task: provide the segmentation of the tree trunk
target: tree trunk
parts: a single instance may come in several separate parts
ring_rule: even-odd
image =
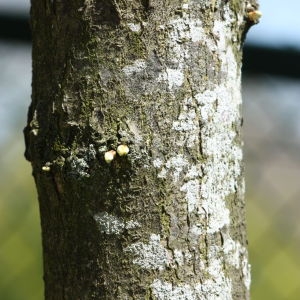
[[[166,0],[80,0],[68,1],[32,0],[33,69],[32,100],[25,129],[26,147],[26,158],[31,161],[39,198],[43,242],[45,299],[248,299],[250,280],[246,243],[244,205],[244,189],[240,130],[241,124],[241,103],[240,84],[241,50],[244,34],[251,21],[247,17],[246,1],[204,0],[200,1]]]

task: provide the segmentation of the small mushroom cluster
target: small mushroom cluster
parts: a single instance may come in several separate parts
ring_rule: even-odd
[[[261,11],[260,11],[256,9],[250,4],[248,4],[246,10],[247,8],[247,16],[248,20],[254,23],[258,23],[258,22],[262,15]]]
[[[115,158],[117,154],[120,156],[126,156],[129,152],[129,147],[126,145],[121,144],[121,145],[118,146],[116,151],[114,150],[110,150],[104,153],[104,159],[108,164],[112,162]]]

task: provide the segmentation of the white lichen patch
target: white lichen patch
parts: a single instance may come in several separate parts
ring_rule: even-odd
[[[223,265],[220,258],[214,258],[219,255],[219,251],[211,255],[212,257],[209,257],[208,266],[207,270],[209,274],[210,274],[213,279],[218,278],[221,273],[222,275],[222,267]],[[210,256],[210,254],[208,255]]]
[[[202,150],[203,154],[206,158],[202,166],[204,173],[201,188],[201,199],[203,199],[202,206],[208,219],[208,233],[214,233],[230,223],[229,209],[227,209],[224,201],[226,197],[235,192],[236,183],[241,171],[240,164],[242,157],[242,153],[240,145],[235,144],[236,133],[233,125],[239,122],[239,105],[241,104],[240,83],[240,75],[237,69],[236,61],[231,48],[227,47],[225,37],[228,29],[216,22],[215,27],[215,32],[218,36],[217,48],[219,53],[219,57],[222,63],[221,69],[224,74],[226,81],[213,89],[194,95],[199,107],[202,124],[200,132],[202,145]]]
[[[203,154],[206,158],[201,165],[204,172],[201,183],[201,193],[200,190],[200,182],[198,178],[189,181],[182,186],[180,190],[186,193],[186,197],[189,213],[198,208],[201,200],[205,217],[208,219],[208,233],[213,233],[218,231],[223,227],[229,225],[230,221],[229,211],[226,207],[225,200],[227,196],[234,192],[237,179],[240,174],[240,162],[242,158],[242,152],[240,146],[235,144],[236,133],[232,125],[238,122],[239,116],[239,106],[241,102],[241,98],[239,88],[240,79],[236,71],[236,65],[232,68],[227,67],[234,58],[232,53],[227,51],[226,53],[230,53],[229,60],[222,63],[222,68],[231,79],[213,89],[195,95],[197,110],[191,105],[193,99],[189,98],[184,100],[181,112],[177,120],[173,122],[173,129],[179,133],[177,145],[182,147],[185,143],[188,147],[194,147],[199,135],[201,136],[201,146]],[[168,173],[165,167],[158,176],[165,177]],[[178,181],[180,172],[176,172],[176,181]],[[201,119],[201,129],[199,127],[198,115]],[[221,39],[220,43],[224,43]]]
[[[174,121],[173,125],[173,129],[177,131],[182,131],[186,132],[189,131],[193,131],[198,128],[197,127],[195,123],[196,113],[195,111],[188,111],[186,110],[180,114],[177,121]]]
[[[177,249],[174,249],[173,253],[174,261],[180,266],[182,266],[184,263],[184,256],[181,250]]]
[[[135,32],[139,32],[141,29],[141,25],[136,23],[127,23],[127,25],[131,31]]]
[[[161,171],[158,175],[159,178],[163,178],[166,177],[167,174],[170,174],[174,182],[176,182],[179,180],[179,176],[183,173],[184,169],[188,166],[188,161],[183,155],[179,154],[169,159],[165,164]]]
[[[169,91],[175,87],[179,87],[183,84],[184,78],[184,74],[182,69],[175,69],[167,68],[165,72],[164,72],[159,75],[157,80],[160,82],[162,81],[166,81],[168,84]]]
[[[125,252],[129,252],[133,254],[134,258],[133,263],[138,265],[144,269],[164,270],[166,266],[168,266],[170,262],[170,257],[169,259],[168,251],[161,245],[160,240],[160,236],[152,233],[149,239],[149,243],[147,244],[140,242],[134,243],[129,246],[125,248]]]
[[[167,174],[167,172],[166,168],[161,168],[163,169],[159,172],[158,177],[159,178],[166,178]]]
[[[225,280],[224,282],[220,283],[213,280],[207,280],[202,283],[197,283],[193,285],[189,283],[178,285],[163,281],[159,279],[155,279],[151,285],[152,291],[155,297],[160,300],[193,300],[197,299],[214,300],[232,300],[231,291],[231,284],[229,280]]]
[[[156,168],[160,168],[163,164],[163,161],[161,159],[157,158],[155,159],[154,159],[152,163],[154,164],[152,165]]]
[[[95,214],[93,217],[96,222],[97,222],[99,229],[101,233],[109,234],[120,234],[126,229],[133,229],[141,226],[138,222],[132,220],[126,221],[125,221],[107,213],[108,212],[100,212],[102,213]]]
[[[228,239],[225,239],[223,247],[224,248],[224,252],[228,258],[228,263],[233,266],[237,268],[239,268],[240,264],[241,244],[238,242],[233,241],[231,238],[226,238]]]
[[[201,153],[203,157],[201,178],[197,176],[188,178],[185,167],[189,164],[189,159],[183,155],[170,159],[163,165],[155,163],[156,167],[161,169],[157,177],[164,178],[171,174],[174,182],[178,182],[181,175],[189,179],[179,189],[184,192],[187,203],[187,208],[189,213],[196,211],[207,220],[207,232],[211,234],[230,224],[230,212],[225,203],[227,197],[235,192],[236,185],[241,172],[240,165],[242,154],[240,145],[236,143],[237,138],[236,125],[239,121],[241,100],[240,85],[240,75],[233,49],[228,42],[232,37],[232,25],[235,21],[235,17],[227,4],[224,9],[225,15],[223,20],[215,20],[211,36],[206,33],[200,20],[191,18],[188,13],[189,5],[184,5],[182,17],[177,17],[170,21],[167,27],[168,33],[167,43],[171,53],[170,60],[177,68],[169,69],[159,75],[158,80],[167,81],[169,90],[174,90],[184,84],[185,62],[190,56],[188,44],[194,42],[205,44],[208,49],[217,56],[221,63],[221,73],[224,81],[210,89],[183,100],[178,118],[172,123],[172,129],[177,132],[176,144],[178,147],[199,148],[199,135],[201,139]]]
[[[206,36],[203,29],[202,24],[199,20],[197,20],[189,23],[190,37],[193,43],[194,42],[199,42],[203,40]]]
[[[183,185],[180,189],[180,191],[182,191],[186,193],[186,195],[185,197],[187,201],[188,211],[190,213],[196,209],[199,205],[200,195],[200,186],[198,178],[193,180],[190,180]]]
[[[221,258],[223,255],[223,248],[220,246],[212,246],[208,248],[207,258],[208,258],[206,270],[210,276],[210,278],[204,281],[201,287],[202,290],[211,297],[206,299],[225,299],[232,300],[232,287],[231,280],[227,278],[224,272],[224,266],[223,261]]]
[[[133,64],[123,67],[122,71],[128,76],[131,76],[136,73],[142,72],[147,66],[146,61],[142,59],[136,59]]]
[[[160,73],[157,80],[166,82],[167,90],[177,96],[178,89],[189,81],[184,77],[189,73],[186,69],[192,55],[190,51],[195,49],[198,44],[205,46],[206,51],[210,52],[220,63],[214,71],[218,74],[215,81],[210,82],[210,89],[203,92],[202,87],[192,87],[192,92],[188,97],[179,99],[180,107],[177,119],[173,121],[172,128],[177,152],[166,161],[156,158],[153,162],[153,166],[159,170],[158,177],[163,178],[170,178],[173,182],[177,194],[183,193],[186,203],[186,212],[191,215],[188,233],[191,248],[194,240],[198,242],[201,234],[209,235],[222,231],[222,235],[230,225],[230,211],[227,205],[241,181],[241,166],[242,154],[238,129],[240,118],[241,95],[240,90],[240,72],[235,53],[230,43],[235,37],[232,28],[236,21],[228,5],[225,5],[222,20],[215,20],[212,31],[207,35],[201,22],[194,19],[189,10],[194,3],[190,2],[182,7],[183,11],[180,17],[176,17],[163,28],[168,34],[167,46],[169,59],[165,70]],[[202,270],[205,275],[201,282],[184,282],[176,285],[161,278],[154,280],[151,286],[153,294],[157,299],[187,299],[232,300],[232,280],[226,276],[234,268],[242,272],[245,285],[249,289],[250,282],[249,267],[246,249],[238,242],[225,235],[223,246],[209,246],[206,262],[201,261],[195,256],[192,260]],[[180,268],[186,264],[184,249],[174,249],[169,260],[166,251],[164,257],[171,267]],[[199,165],[195,164],[195,149],[200,157]]]
[[[72,169],[71,173],[79,177],[88,177],[90,176],[88,172],[89,168],[89,165],[87,161],[83,158],[78,158],[78,157],[74,155],[69,158],[70,161],[71,171]]]
[[[250,290],[251,280],[251,266],[248,262],[248,257],[249,256],[245,255],[242,260],[242,271],[244,280],[244,284],[248,291]]]
[[[172,129],[178,132],[178,136],[176,142],[177,146],[181,147],[185,145],[189,148],[197,147],[198,143],[197,141],[199,136],[200,129],[199,126],[199,122],[198,109],[192,106],[193,101],[192,97],[184,99],[182,104],[181,111],[176,121],[173,122]]]
[[[204,298],[195,298],[197,299],[218,300],[232,300],[232,284],[230,280],[224,276],[223,272],[222,272],[213,280],[211,279],[205,280],[201,286],[201,296]]]
[[[184,99],[182,108],[180,113],[176,121],[173,122],[173,124],[172,129],[173,129],[178,132],[179,135],[177,140],[176,143],[178,146],[183,146],[185,143],[189,148],[195,146],[199,133],[199,123],[196,109],[195,108],[191,108],[192,98],[186,98],[188,99]]]
[[[240,163],[242,156],[241,148],[235,144],[236,133],[232,125],[238,122],[239,116],[239,111],[240,95],[232,95],[233,91],[236,87],[229,88],[225,85],[220,85],[214,89],[195,96],[200,108],[200,114],[202,118],[202,126],[200,131],[202,144],[202,151],[206,158],[202,166],[204,172],[204,176],[202,180],[201,193],[202,205],[208,217],[208,232],[213,233],[219,230],[226,225],[229,225],[230,221],[229,210],[227,209],[224,201],[227,196],[234,192],[237,179],[241,172]]]
[[[224,300],[232,300],[232,284],[230,279],[224,274],[224,262],[222,258],[226,248],[230,252],[233,247],[229,247],[215,246],[211,246],[208,250],[206,265],[200,260],[201,269],[205,269],[209,277],[201,282],[203,283],[197,282],[193,283],[190,281],[187,283],[183,283],[176,285],[170,282],[164,281],[160,279],[155,279],[151,285],[152,291],[154,295],[157,299],[175,300],[182,299],[182,300],[189,299]],[[173,257],[172,264],[176,263],[179,267],[189,261],[188,256],[189,252],[185,253],[184,251],[177,249],[173,250]]]
[[[174,249],[170,254],[169,263],[170,263],[170,267],[175,268],[177,268],[183,266],[187,264],[192,264],[194,259],[194,257],[189,250]]]
[[[189,235],[191,235],[195,241],[196,242],[197,242],[196,238],[200,236],[203,232],[203,226],[199,223],[200,224],[196,224],[192,225],[189,231]]]
[[[249,264],[242,258],[245,250],[238,242],[235,242],[227,235],[225,244],[222,246],[213,246],[209,247],[207,255],[207,262],[205,266],[201,261],[201,269],[205,268],[209,277],[201,283],[192,283],[190,282],[177,285],[158,279],[154,280],[151,286],[153,293],[157,299],[171,299],[169,300],[188,299],[224,300],[232,300],[232,284],[230,279],[224,274],[224,261],[222,258],[225,252],[227,258],[226,263],[236,265],[237,259],[241,262],[244,269],[243,272],[246,287],[249,288],[250,283],[249,270]],[[179,266],[184,265],[186,260],[185,253],[178,249],[173,250],[173,262],[176,262]],[[233,254],[233,262],[228,258]],[[235,252],[239,252],[238,256]]]
[[[215,174],[211,174],[203,179],[201,188],[200,193],[202,201],[202,207],[206,216],[208,224],[207,225],[207,232],[211,234],[217,232],[225,226],[230,224],[230,213],[228,208],[226,207],[224,199],[218,193],[217,187],[214,186],[214,180],[209,176],[218,176]],[[204,182],[205,179],[210,182]]]
[[[191,165],[190,168],[186,174],[185,178],[188,179],[193,179],[198,178],[202,176],[202,172],[200,166],[201,165]]]
[[[225,235],[224,238],[223,250],[225,255],[226,255],[226,260],[227,264],[233,266],[237,269],[242,269],[243,276],[244,280],[244,284],[248,291],[250,288],[251,280],[251,276],[250,272],[251,268],[250,264],[248,262],[248,252],[246,248],[241,245],[238,241],[234,241],[229,235]]]
[[[127,229],[132,229],[140,227],[140,225],[137,221],[131,220],[124,222],[124,228]]]
[[[234,193],[241,174],[242,150],[237,138],[236,126],[239,122],[241,98],[240,87],[240,75],[233,50],[227,41],[231,38],[231,16],[225,21],[215,21],[213,32],[214,38],[205,35],[200,24],[190,21],[188,26],[185,19],[172,21],[171,30],[169,36],[169,46],[174,50],[173,62],[178,65],[180,70],[184,70],[184,60],[190,56],[182,42],[186,39],[193,42],[204,42],[212,53],[216,53],[221,63],[221,73],[224,81],[208,90],[196,94],[192,97],[183,99],[178,118],[172,123],[172,129],[178,133],[176,143],[178,147],[198,147],[197,142],[201,137],[201,151],[202,157],[201,166],[191,164],[187,155],[175,156],[163,164],[157,164],[161,170],[159,176],[172,176],[174,183],[184,180],[184,183],[178,189],[184,193],[189,214],[195,212],[199,214],[199,221],[190,225],[189,238],[194,241],[202,234],[213,234],[230,225],[230,211],[226,206],[226,198]],[[206,264],[199,263],[201,268],[206,270],[209,278],[200,283],[193,284],[190,282],[177,285],[157,279],[152,283],[152,290],[157,299],[207,299],[232,300],[232,282],[224,273],[224,266],[242,269],[245,286],[249,289],[250,282],[249,267],[246,249],[228,236],[224,236],[224,246],[209,247]],[[177,249],[173,253],[173,260],[180,266],[185,263],[183,251]]]
[[[205,32],[203,28],[202,23],[199,19],[191,19],[189,15],[184,13],[182,18],[176,18],[170,21],[168,28],[170,28],[168,41],[170,47],[174,52],[180,50],[180,51],[175,53],[177,60],[181,62],[182,57],[179,53],[183,53],[187,54],[183,45],[182,46],[182,42],[192,41],[193,42],[197,42],[205,40],[206,36]]]
[[[199,135],[199,125],[198,118],[196,114],[195,110],[190,110],[186,109],[187,107],[188,106],[184,106],[182,111],[179,116],[177,120],[173,122],[173,124],[172,129],[178,132],[178,137],[176,141],[176,145],[180,147],[185,145],[189,148],[191,148],[197,146],[197,139]]]
[[[201,292],[197,285],[195,288],[189,284],[175,285],[169,282],[165,282],[161,280],[157,279],[151,284],[152,291],[155,297],[160,300],[191,300],[200,299],[202,298],[198,298],[201,296]]]
[[[171,53],[170,60],[178,68],[167,68],[164,72],[160,73],[157,79],[159,83],[163,81],[167,82],[169,90],[173,90],[178,88],[183,85],[185,76],[184,73],[184,63],[186,59],[190,56],[186,47],[184,44],[185,42],[190,41],[194,43],[199,42],[203,40],[205,36],[201,21],[198,19],[191,19],[187,13],[183,13],[183,18],[176,18],[170,21],[167,27],[169,32],[168,31],[168,35],[167,46]],[[187,3],[183,5],[183,12],[189,8]],[[163,25],[162,29],[166,29]]]

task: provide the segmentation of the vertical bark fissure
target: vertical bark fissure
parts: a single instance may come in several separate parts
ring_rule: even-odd
[[[46,299],[248,299],[250,282],[245,233],[242,157],[240,133],[240,67],[241,47],[247,2],[240,1],[126,1],[73,1],[71,5],[60,1],[46,1],[47,5],[37,0],[32,0],[33,56],[33,94],[25,134],[27,147],[25,156],[31,161],[38,191],[42,224]],[[109,164],[105,154],[122,144],[129,147],[128,155],[117,154]]]

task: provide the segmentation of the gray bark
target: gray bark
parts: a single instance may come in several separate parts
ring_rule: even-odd
[[[248,299],[250,280],[246,242],[244,204],[244,189],[240,130],[241,124],[240,108],[241,104],[240,84],[241,50],[244,35],[251,22],[247,17],[246,1],[112,0],[103,1],[89,0],[64,1],[32,0],[31,18],[33,37],[33,68],[32,99],[25,131],[27,159],[31,161],[39,198],[43,243],[45,292],[45,299]],[[129,153],[115,153],[119,145],[127,145]]]

